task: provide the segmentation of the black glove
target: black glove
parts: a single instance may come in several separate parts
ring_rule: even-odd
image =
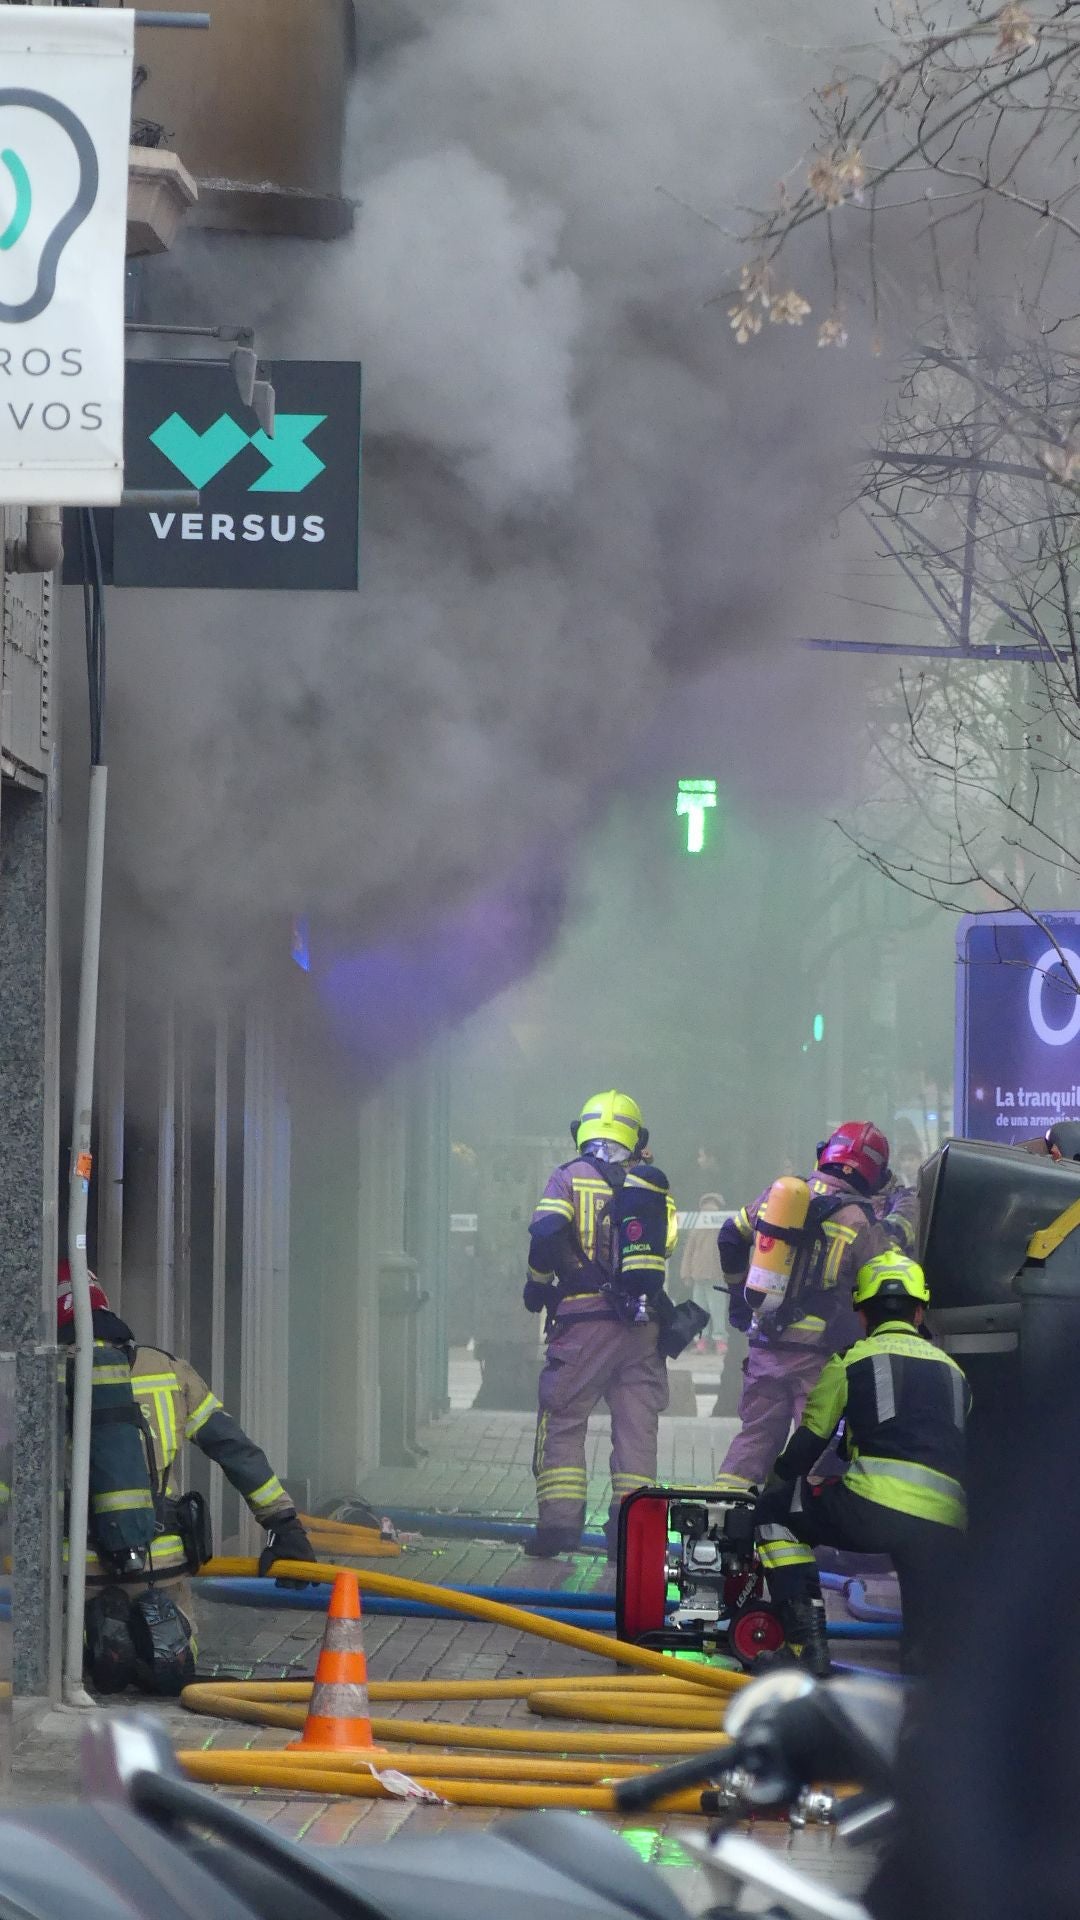
[[[266,1576],[274,1562],[280,1560],[315,1561],[318,1557],[295,1513],[275,1518],[266,1529],[266,1544],[259,1558],[258,1569],[260,1577]],[[313,1583],[306,1579],[294,1580],[278,1578],[275,1584],[280,1588],[299,1589]]]
[[[725,1288],[716,1288],[718,1292],[728,1291],[728,1317],[730,1326],[735,1330],[741,1332],[749,1332],[753,1318],[753,1309],[746,1298],[743,1281],[728,1281]]]
[[[536,1314],[544,1310],[549,1304],[551,1297],[551,1290],[548,1284],[530,1278],[526,1280],[523,1292],[523,1302],[526,1309],[530,1314]]]

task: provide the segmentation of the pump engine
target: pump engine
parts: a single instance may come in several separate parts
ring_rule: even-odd
[[[786,1641],[778,1613],[765,1596],[765,1585],[755,1549],[752,1496],[708,1489],[648,1487],[634,1491],[622,1503],[619,1520],[615,1625],[619,1637],[660,1651],[692,1650],[730,1652],[748,1669],[764,1654],[778,1652]]]

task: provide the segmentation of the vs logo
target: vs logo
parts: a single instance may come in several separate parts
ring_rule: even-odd
[[[200,434],[178,413],[174,412],[148,436],[152,444],[193,487],[202,489],[224,471],[249,444],[267,461],[266,469],[246,490],[253,493],[300,494],[325,470],[325,464],[306,442],[328,416],[324,414],[277,414],[273,440],[262,429],[250,435],[226,412]]]

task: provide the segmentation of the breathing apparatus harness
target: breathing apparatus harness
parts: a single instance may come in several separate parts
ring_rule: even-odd
[[[660,1324],[659,1348],[664,1357],[673,1358],[701,1332],[709,1316],[693,1302],[674,1304],[666,1293],[662,1272],[645,1275],[624,1271],[624,1257],[635,1250],[665,1252],[667,1232],[667,1187],[625,1187],[633,1161],[606,1161],[586,1151],[578,1154],[611,1189],[610,1196],[596,1217],[594,1258],[588,1259],[575,1224],[568,1231],[577,1265],[558,1277],[547,1312],[546,1332],[598,1317],[592,1314],[558,1314],[559,1305],[569,1297],[592,1293],[602,1296],[611,1316],[626,1325]]]
[[[821,1241],[824,1224],[841,1209],[857,1206],[872,1226],[876,1218],[872,1205],[853,1188],[849,1193],[812,1194],[804,1224],[794,1228],[767,1221],[762,1214],[758,1219],[755,1229],[797,1249],[794,1269],[784,1298],[778,1309],[754,1323],[755,1336],[766,1344],[781,1340],[787,1330],[800,1316],[806,1296],[814,1290],[812,1254]],[[750,1327],[752,1317],[748,1313],[744,1331]]]

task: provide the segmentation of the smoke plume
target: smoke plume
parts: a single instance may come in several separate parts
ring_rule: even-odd
[[[134,942],[152,938],[180,979],[245,980],[286,940],[294,912],[349,930],[356,944],[420,939],[476,897],[535,888],[521,967],[553,932],[577,833],[638,771],[641,742],[686,678],[739,654],[739,731],[777,676],[815,565],[812,554],[867,402],[867,363],[850,354],[794,352],[782,326],[741,352],[715,299],[738,256],[715,217],[788,165],[804,92],[831,26],[852,33],[852,7],[802,6],[793,48],[788,0],[544,0],[413,0],[376,8],[362,36],[349,165],[359,208],[354,235],[332,246],[190,234],[149,276],[149,310],[158,319],[252,319],[268,356],[361,358],[367,381],[362,586],[357,596],[113,595],[111,723],[113,880]],[[472,999],[501,975],[482,942]]]

